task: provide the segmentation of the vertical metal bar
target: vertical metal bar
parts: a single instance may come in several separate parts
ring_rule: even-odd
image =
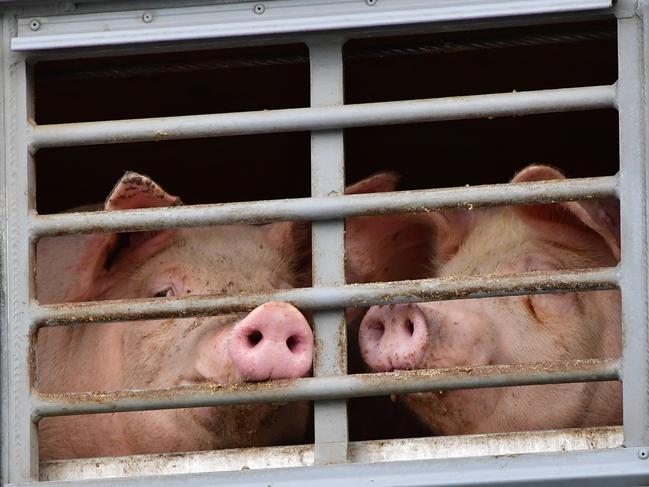
[[[311,162],[312,196],[340,195],[344,193],[344,152],[342,130],[325,130],[311,133]],[[340,105],[344,103],[343,84],[342,43],[328,38],[327,43],[315,41],[310,43],[311,106]],[[315,440],[315,463],[320,464],[347,462],[348,433],[346,401],[342,400],[316,401],[314,408]],[[344,220],[313,222],[312,236],[313,262],[313,286],[327,286],[344,284]],[[314,376],[347,374],[346,347],[346,327],[344,310],[314,312],[316,351],[314,359]]]
[[[8,462],[7,448],[8,414],[8,353],[7,338],[8,332],[7,297],[7,275],[6,270],[7,266],[6,227],[6,198],[0,198],[0,221],[2,225],[0,229],[0,386],[0,485],[8,482],[7,474]],[[0,78],[0,142],[3,148],[6,147],[7,142],[5,126],[5,75]],[[6,194],[6,183],[5,166],[6,160],[4,150],[0,150],[0,193]],[[3,22],[5,15],[0,16],[0,39],[4,39],[4,27]],[[4,44],[0,50],[0,65],[4,65]]]
[[[30,261],[32,253],[28,229],[28,214],[34,204],[32,180],[33,176],[33,161],[27,149],[29,128],[28,119],[31,115],[31,87],[24,55],[10,52],[7,47],[15,33],[15,17],[7,14],[3,19],[3,40],[4,58],[3,69],[5,84],[5,136],[7,236],[7,298],[8,330],[7,343],[9,352],[7,376],[8,384],[7,411],[10,419],[7,432],[8,476],[9,482],[38,480],[38,458],[37,429],[31,418],[30,329],[29,302],[33,295],[33,282]]]
[[[645,115],[643,53],[643,27],[641,19],[634,17],[618,19],[618,51],[619,77],[617,87],[617,103],[619,112],[620,156],[620,197],[622,248],[621,276],[623,339],[623,390],[624,442],[626,446],[649,445],[649,362],[647,358],[649,347],[647,323],[647,232],[646,179],[649,174],[645,162]]]

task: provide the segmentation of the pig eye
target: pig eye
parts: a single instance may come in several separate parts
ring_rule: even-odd
[[[155,299],[156,298],[160,298],[171,297],[175,296],[175,294],[172,287],[168,287],[154,294]]]

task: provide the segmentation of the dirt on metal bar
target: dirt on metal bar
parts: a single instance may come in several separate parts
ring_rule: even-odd
[[[290,303],[299,308],[314,310],[337,309],[351,307],[365,307],[378,304],[402,303],[562,292],[575,292],[618,289],[617,267],[561,271],[535,271],[517,274],[495,274],[475,276],[463,276],[364,284],[349,284],[341,286],[288,289],[266,294],[241,294],[233,296],[206,295],[175,298],[135,299],[49,305],[33,305],[32,310],[32,320],[35,326],[56,326],[77,323],[98,323],[175,317],[210,316],[248,311],[269,301],[282,301]]]
[[[436,189],[289,199],[136,209],[105,212],[101,211],[31,216],[30,227],[32,234],[40,237],[84,233],[143,231],[182,227],[234,224],[256,224],[280,221],[316,221],[338,219],[356,216],[375,216],[398,213],[422,213],[445,209],[467,209],[524,204],[549,204],[565,201],[586,200],[617,196],[617,176],[498,184]]]
[[[78,393],[44,394],[34,393],[33,417],[36,422],[42,417],[96,413],[213,406],[263,402],[280,403],[305,400],[341,399],[372,396],[462,389],[524,385],[619,380],[619,362],[615,359],[589,359],[526,364],[475,366],[365,374],[333,376],[223,385],[210,383],[143,390],[102,391]]]

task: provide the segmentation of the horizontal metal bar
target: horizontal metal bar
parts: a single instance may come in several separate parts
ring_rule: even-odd
[[[32,150],[40,148],[182,139],[269,133],[322,130],[488,117],[517,116],[553,112],[615,108],[615,85],[597,86],[429,99],[260,111],[108,121],[38,125],[33,127]]]
[[[153,483],[162,487],[204,487],[218,485],[271,485],[275,487],[327,487],[333,485],[341,487],[433,486],[456,487],[465,486],[550,487],[600,487],[637,486],[649,484],[649,472],[646,457],[646,447],[604,449],[592,451],[563,451],[542,454],[500,455],[466,458],[442,459],[315,466],[309,468],[245,469],[234,471],[116,479],[112,478],[96,479],[91,485],[98,487],[148,487]],[[48,487],[86,487],[89,481],[60,481],[47,483]],[[31,483],[13,484],[30,487]]]
[[[69,13],[45,16],[26,16],[18,19],[18,35],[11,40],[11,49],[17,51],[112,45],[170,41],[212,39],[284,34],[301,34],[307,32],[375,28],[445,21],[467,20],[579,11],[610,8],[613,0],[460,0],[431,2],[427,0],[382,0],[370,3],[357,0],[275,0],[261,3],[256,2],[222,2],[212,5],[161,7],[150,10],[128,10],[94,13]]]
[[[30,218],[30,227],[33,236],[49,236],[79,233],[139,231],[181,227],[192,227],[225,224],[253,224],[280,221],[328,220],[355,216],[426,212],[436,209],[471,209],[479,207],[519,204],[542,203],[617,197],[617,176],[488,185],[440,189],[274,200],[205,205],[179,206],[167,208],[155,208],[102,212],[67,213],[48,215],[35,215]]]
[[[562,271],[537,271],[508,275],[488,275],[436,278],[417,280],[364,284],[349,284],[341,286],[287,289],[267,294],[246,294],[235,296],[196,296],[177,298],[161,298],[105,301],[48,305],[32,305],[32,323],[46,326],[57,326],[66,324],[137,320],[176,317],[206,316],[247,311],[269,301],[286,301],[298,307],[315,310],[355,307],[364,307],[377,304],[402,303],[545,293],[617,289],[619,278],[616,267]]]
[[[48,416],[76,415],[80,414],[210,406],[246,403],[277,402],[283,403],[294,401],[354,398],[378,395],[403,394],[431,391],[541,384],[551,384],[619,380],[619,361],[612,359],[591,359],[543,363],[465,367],[339,376],[327,376],[275,381],[271,383],[251,383],[231,385],[201,384],[160,389],[104,392],[49,394],[36,395],[33,399],[33,417],[37,419]]]
[[[595,427],[570,429],[432,437],[349,442],[349,463],[368,463],[474,457],[497,455],[513,455],[567,451],[592,450],[620,447],[623,437],[621,427]],[[193,474],[203,472],[230,471],[314,466],[314,445],[294,445],[288,446],[177,453],[167,453],[131,456],[41,461],[40,481],[65,481],[177,474]]]

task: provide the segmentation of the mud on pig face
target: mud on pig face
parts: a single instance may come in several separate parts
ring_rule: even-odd
[[[304,315],[289,303],[268,302],[247,313],[202,317],[49,328],[40,330],[37,347],[39,391],[48,393],[166,387],[202,383],[230,384],[271,379],[297,378],[311,374],[314,335]],[[164,298],[209,294],[263,293],[310,284],[310,228],[307,224],[286,222],[263,225],[230,225],[117,234],[100,234],[63,239],[42,239],[38,248],[37,293],[41,302],[75,302],[141,298]],[[41,458],[62,458],[260,446],[305,441],[311,413],[309,403],[265,404],[162,410],[42,419],[39,427]],[[181,200],[168,194],[146,176],[128,172],[119,182],[106,201],[104,211],[179,205]],[[394,188],[395,176],[382,173],[349,188],[351,193],[374,192]],[[357,246],[351,252],[352,256],[366,253]],[[353,221],[349,225],[351,235],[358,235]],[[354,278],[372,278],[361,274]]]
[[[359,333],[360,353],[371,370],[381,371],[538,362],[577,359],[618,357],[620,353],[620,299],[617,290],[579,293],[557,293],[482,299],[474,299],[372,307],[363,320]],[[546,205],[534,205],[467,211],[438,212],[429,215],[429,233],[419,235],[429,243],[427,265],[431,276],[462,276],[615,266],[620,257],[619,236],[619,209],[616,201],[589,201]],[[440,434],[459,434],[606,425],[621,422],[621,397],[619,383],[601,383],[550,385],[433,392],[407,395],[401,398],[430,429]],[[559,172],[547,166],[530,166],[519,173],[512,182],[519,182],[563,178]]]

